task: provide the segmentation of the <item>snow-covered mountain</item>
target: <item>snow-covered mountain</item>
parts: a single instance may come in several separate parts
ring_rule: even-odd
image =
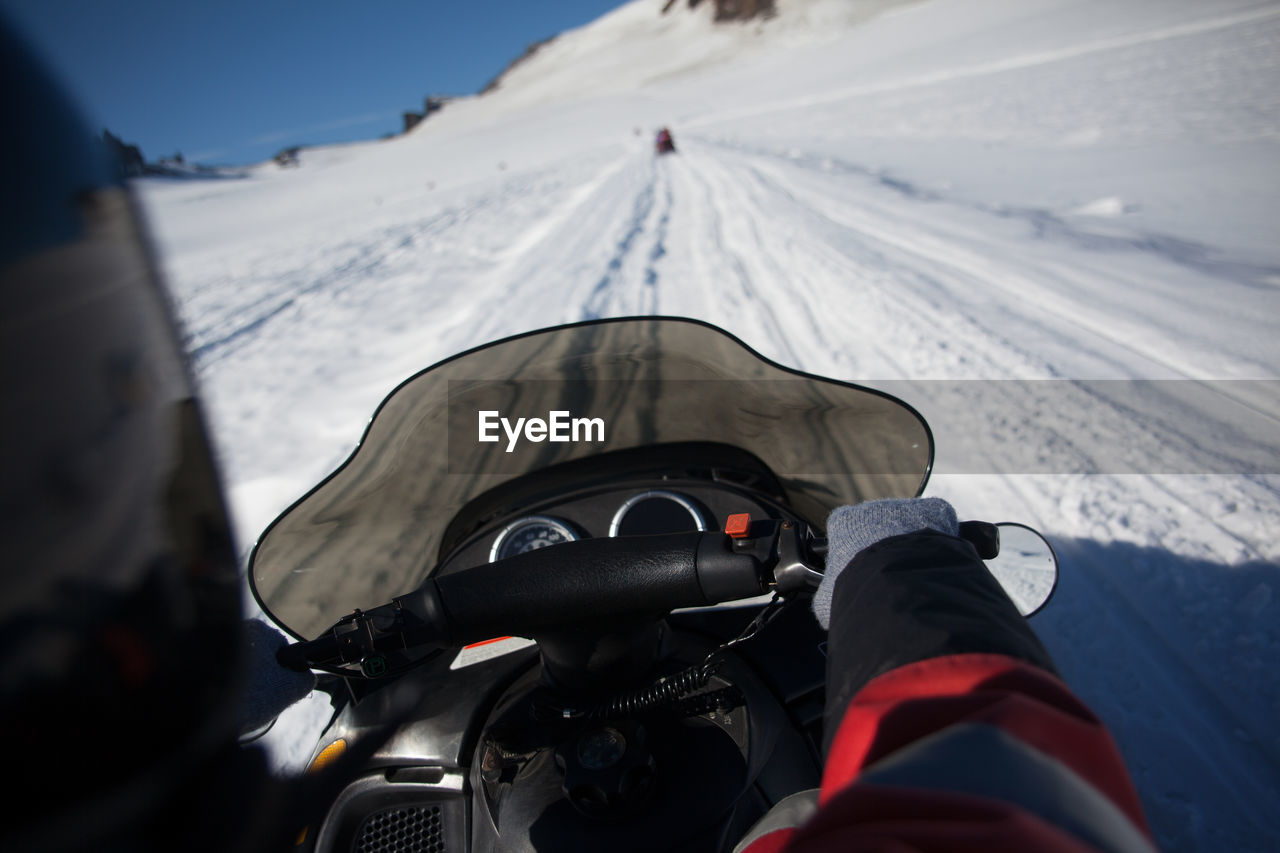
[[[512,67],[495,85],[505,105],[563,101],[568,97],[624,93],[726,65],[740,67],[744,59],[787,46],[832,40],[855,24],[895,6],[905,5],[904,0],[791,0],[783,5],[780,14],[727,17],[720,4],[659,0],[627,3],[587,26],[561,34]]]
[[[940,446],[930,493],[950,498],[963,516],[1029,521],[1051,536],[1063,561],[1058,598],[1034,622],[1067,679],[1111,726],[1135,776],[1160,844],[1167,850],[1269,850],[1280,835],[1279,674],[1280,461],[1255,463],[1176,441],[1186,411],[1163,420],[1122,400],[1058,393],[1073,380],[1175,379],[1272,425],[1279,401],[1274,380],[1280,363],[1280,49],[1280,4],[1250,0],[923,0],[916,2],[778,1],[776,18],[712,25],[710,4],[661,12],[666,0],[638,0],[539,49],[485,96],[458,100],[402,138],[303,151],[299,168],[256,167],[243,181],[141,184],[180,307],[197,371],[208,397],[245,546],[282,507],[346,458],[378,400],[405,376],[436,360],[499,336],[588,317],[660,312],[708,319],[779,362],[851,381],[970,380],[966,422],[952,400],[911,399],[930,419]],[[277,728],[283,762],[296,766],[312,719],[304,706]],[[681,153],[656,161],[650,139],[658,126],[670,126]],[[1153,464],[1120,469],[1100,461],[1119,445]],[[1000,444],[1045,449],[1045,466],[1029,468]],[[1009,379],[1047,381],[1030,395]]]

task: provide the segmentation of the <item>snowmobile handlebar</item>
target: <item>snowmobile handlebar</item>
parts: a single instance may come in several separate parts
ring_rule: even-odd
[[[826,543],[810,536],[806,525],[769,519],[750,523],[750,527],[734,536],[720,532],[695,532],[573,541],[521,554],[470,569],[428,578],[419,589],[368,611],[356,610],[315,640],[293,644],[280,652],[279,661],[292,669],[333,667],[359,663],[365,676],[380,674],[379,657],[417,647],[457,647],[503,635],[530,636],[567,627],[606,628],[627,619],[658,619],[675,609],[710,605],[756,596],[775,587],[781,594],[816,585],[821,579],[821,556]]]

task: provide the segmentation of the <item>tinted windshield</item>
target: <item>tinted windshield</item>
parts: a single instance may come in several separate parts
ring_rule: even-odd
[[[312,638],[355,608],[373,607],[416,587],[438,564],[445,529],[463,506],[511,480],[557,464],[624,449],[685,442],[713,442],[740,447],[767,465],[784,489],[786,501],[798,514],[820,524],[833,507],[866,499],[915,496],[924,488],[932,458],[932,440],[925,422],[902,402],[877,392],[788,370],[765,360],[735,338],[705,323],[671,318],[638,318],[585,323],[532,333],[473,350],[436,365],[407,380],[382,403],[357,450],[343,466],[280,517],[263,536],[250,559],[251,583],[264,610],[298,636]]]

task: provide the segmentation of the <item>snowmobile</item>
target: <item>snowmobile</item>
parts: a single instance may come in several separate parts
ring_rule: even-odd
[[[919,496],[927,483],[935,449],[929,426],[910,405],[876,390],[797,372],[769,361],[715,326],[678,317],[597,320],[512,337],[447,359],[405,381],[382,402],[351,458],[268,527],[250,557],[251,588],[264,611],[297,640],[279,653],[282,664],[316,670],[335,710],[313,753],[312,768],[343,768],[324,812],[300,827],[299,850],[382,851],[610,850],[727,851],[776,801],[820,783],[825,637],[808,608],[823,571],[823,521],[834,506],[875,498]],[[1056,561],[1047,543],[1027,527],[968,522],[961,527],[1025,616],[1045,604],[1056,583]]]
[[[670,153],[674,153],[676,150],[673,138],[670,132],[667,128],[663,128],[657,135],[655,141],[655,153],[659,155]]]

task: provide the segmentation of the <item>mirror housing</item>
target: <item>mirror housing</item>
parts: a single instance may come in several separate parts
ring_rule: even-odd
[[[1056,589],[1058,576],[1058,560],[1052,546],[1038,531],[1019,523],[1005,522],[995,525],[999,532],[998,555],[985,560],[987,567],[1024,617],[1029,617],[1040,611],[1048,602]]]

